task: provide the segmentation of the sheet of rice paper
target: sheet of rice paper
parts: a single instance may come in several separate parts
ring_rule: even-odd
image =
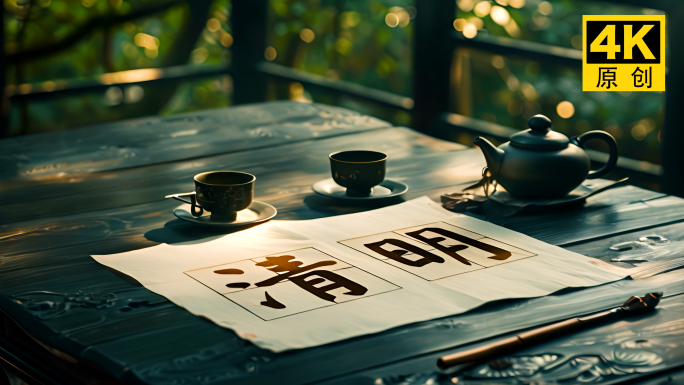
[[[628,275],[626,271],[478,219],[446,211],[426,196],[396,205],[366,212],[305,221],[272,221],[249,229],[210,240],[176,244],[165,244],[120,254],[92,256],[100,263],[133,277],[150,290],[163,296],[194,314],[206,318],[263,348],[277,352],[320,345],[377,332],[403,325],[458,314],[495,300],[544,296],[565,288],[595,286],[622,279]]]

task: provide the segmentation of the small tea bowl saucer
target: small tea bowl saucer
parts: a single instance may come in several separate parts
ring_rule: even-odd
[[[402,182],[390,179],[386,179],[377,186],[373,187],[371,190],[371,194],[367,196],[353,196],[347,195],[346,188],[336,184],[332,178],[316,182],[312,187],[314,192],[320,195],[331,198],[345,200],[373,200],[390,198],[399,196],[407,192],[409,188],[408,185]]]
[[[221,227],[238,227],[267,221],[276,216],[277,212],[276,208],[267,203],[259,201],[253,201],[248,208],[237,213],[237,219],[233,221],[212,219],[209,212],[205,210],[202,216],[196,217],[189,212],[190,204],[183,205],[173,211],[174,215],[179,219],[202,225]]]

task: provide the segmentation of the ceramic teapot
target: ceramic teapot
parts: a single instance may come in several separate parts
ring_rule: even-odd
[[[512,135],[509,142],[496,147],[486,139],[478,137],[473,141],[483,152],[488,168],[493,178],[512,196],[519,199],[548,199],[562,197],[577,187],[586,179],[598,178],[606,174],[615,166],[618,156],[617,143],[611,135],[602,131],[592,131],[570,138],[558,132],[551,130],[552,121],[544,115],[535,115],[527,122],[530,128]],[[590,172],[590,160],[583,147],[592,139],[602,140],[608,144],[610,151],[609,158],[606,164],[597,170]]]

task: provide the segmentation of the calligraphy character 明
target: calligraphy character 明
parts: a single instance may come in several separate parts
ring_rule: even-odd
[[[444,263],[444,259],[441,257],[401,240],[393,239],[387,239],[376,242],[363,245],[373,251],[381,255],[392,259],[406,265],[416,267],[421,267],[433,262],[438,263]],[[416,260],[411,260],[403,256],[409,253],[413,253],[422,257]],[[401,248],[402,249],[388,250],[383,248],[384,245],[393,245]]]
[[[487,258],[498,260],[506,260],[512,255],[510,251],[504,250],[497,247],[465,236],[442,228],[426,228],[407,233],[408,236],[424,242],[432,246],[464,264],[471,265],[463,256],[456,253],[469,247],[468,245],[484,251],[492,253],[494,255]],[[441,244],[447,238],[455,240],[466,245],[459,245],[445,246]],[[425,232],[430,232],[442,235],[441,237],[428,238],[422,234]]]

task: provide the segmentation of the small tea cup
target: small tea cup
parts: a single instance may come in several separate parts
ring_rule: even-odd
[[[347,195],[361,197],[370,195],[373,187],[379,185],[385,178],[387,155],[382,152],[359,150],[335,152],[329,155],[332,176],[335,182],[339,185],[346,188]]]
[[[232,221],[236,220],[238,211],[244,210],[250,206],[253,200],[253,193],[256,177],[249,173],[234,171],[212,171],[198,174],[194,176],[195,186],[195,194],[192,200],[192,207],[191,212],[193,216],[198,216],[202,215],[202,209],[209,211],[212,219]],[[197,205],[201,210],[196,210]]]

